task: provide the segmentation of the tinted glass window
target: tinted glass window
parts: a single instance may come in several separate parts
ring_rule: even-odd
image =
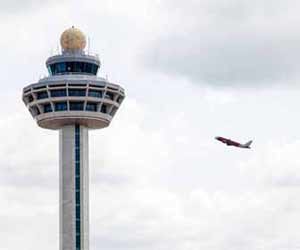
[[[87,63],[85,66],[85,72],[90,73],[92,73],[92,64]]]
[[[52,112],[52,108],[50,102],[49,104],[45,104],[43,105],[44,111],[44,113],[51,112]]]
[[[73,71],[74,72],[84,72],[84,70],[83,63],[81,62],[73,62],[73,69],[72,67]]]
[[[78,176],[80,175],[80,168],[78,167],[76,167],[75,171],[75,175]],[[77,155],[79,155],[79,152],[76,152],[76,158],[77,158]],[[79,158],[79,157],[78,156],[78,158]],[[77,160],[77,159],[76,159],[76,160]]]
[[[68,90],[69,92],[69,96],[85,96],[86,94],[86,90],[84,89],[70,89]]]
[[[62,73],[66,71],[66,64],[64,63],[58,63],[57,66],[57,71],[60,73]]]
[[[123,97],[122,96],[118,96],[117,101],[119,103],[121,103],[123,99]]]
[[[107,106],[104,104],[102,104],[101,109],[102,114],[103,113],[107,113]]]
[[[79,163],[80,159],[80,149],[76,147],[75,152],[75,158],[76,164]],[[80,173],[80,172],[77,173],[77,171],[76,174],[77,175],[81,174]],[[80,170],[78,169],[80,168],[76,168],[76,171],[79,170],[78,171]]]
[[[43,89],[47,87],[45,86],[40,86],[36,87],[33,87],[33,89],[38,90],[39,89]]]
[[[76,188],[77,186],[79,189],[80,185],[80,178],[76,178],[75,180],[76,182],[75,186],[76,184]]]
[[[59,97],[66,96],[66,89],[61,89],[57,90],[51,90],[51,97]]]
[[[89,91],[88,95],[92,97],[102,98],[102,92],[101,91],[93,90],[89,90]]]
[[[67,110],[67,102],[57,102],[59,103],[55,103],[55,111],[63,111]]]
[[[112,110],[110,113],[111,116],[114,116],[117,110],[116,106],[115,108],[114,106]]]
[[[80,236],[81,229],[80,220],[80,127],[77,123],[75,126],[75,156],[76,154],[75,160],[76,158],[75,165],[76,173],[75,184],[75,188],[76,194],[75,199],[76,209],[75,208],[76,217],[75,215],[76,221],[76,250],[80,250],[81,249]],[[77,106],[81,103],[71,102],[70,105],[72,108]],[[83,103],[82,102],[82,107],[83,107]]]
[[[80,202],[80,194],[79,190],[80,189],[76,190],[76,196],[75,194],[76,203],[79,204]]]
[[[77,220],[76,223],[76,234],[79,235],[80,233],[80,220]]]
[[[66,84],[54,84],[52,85],[50,86],[52,87],[66,87]]]
[[[76,218],[80,218],[80,206],[76,206]]]
[[[41,91],[43,92],[38,92],[37,95],[37,99],[43,99],[48,98],[48,93],[45,91]]]
[[[108,92],[105,94],[105,98],[107,98],[111,100],[113,100],[114,96],[114,94],[110,92]]]
[[[86,106],[86,110],[88,111],[92,111],[96,112],[97,110],[97,104],[95,103],[90,103],[88,102]]]
[[[54,75],[57,74],[61,74],[66,72],[66,63],[64,62],[60,62],[62,63],[58,63],[50,65],[50,69],[52,74]]]
[[[60,62],[62,63],[57,63],[50,65],[50,70],[53,75],[57,74],[74,73],[84,73],[96,75],[98,70],[98,66],[95,64],[84,62]]]
[[[80,250],[81,244],[81,238],[80,234],[78,235],[76,235],[76,250]]]
[[[83,110],[83,104],[85,103],[81,102],[70,102],[70,110]]]
[[[98,70],[98,66],[94,64],[92,64],[92,72],[91,73],[95,75],[96,75]]]
[[[27,96],[28,102],[32,102],[33,100],[33,99],[32,95],[29,95]]]

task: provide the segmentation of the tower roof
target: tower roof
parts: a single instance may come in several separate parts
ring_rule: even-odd
[[[82,50],[85,48],[86,44],[86,38],[83,32],[73,26],[72,27],[64,31],[61,36],[60,41],[62,48],[65,51],[70,51]]]

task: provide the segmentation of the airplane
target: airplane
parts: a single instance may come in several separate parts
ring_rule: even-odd
[[[251,140],[244,144],[239,143],[223,137],[218,136],[214,138],[219,141],[220,141],[228,146],[233,146],[241,148],[246,148],[250,149],[250,146],[252,142],[252,140]]]

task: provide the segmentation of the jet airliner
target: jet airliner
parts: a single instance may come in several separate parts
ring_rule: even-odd
[[[233,140],[218,136],[216,137],[215,138],[215,139],[227,145],[228,146],[232,146],[242,148],[246,148],[250,149],[250,146],[252,142],[252,140],[251,140],[244,144],[238,143],[240,142],[233,141]]]

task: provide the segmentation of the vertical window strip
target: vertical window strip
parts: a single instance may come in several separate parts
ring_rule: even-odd
[[[81,223],[80,212],[81,208],[80,199],[80,125],[76,124],[75,127],[75,226],[75,233],[76,235],[75,240],[76,250],[80,250],[81,246]]]

